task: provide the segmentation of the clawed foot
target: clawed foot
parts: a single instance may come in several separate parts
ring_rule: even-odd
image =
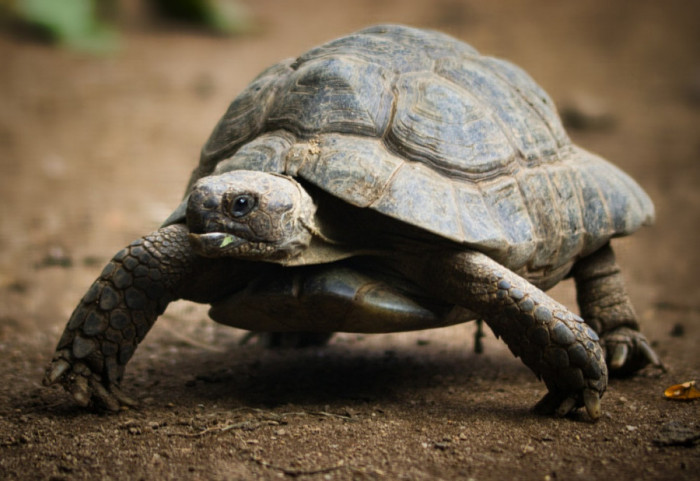
[[[95,402],[111,411],[118,411],[123,407],[135,407],[139,403],[122,392],[117,383],[112,382],[93,372],[85,362],[73,358],[70,350],[64,349],[56,352],[55,356],[47,369],[43,382],[45,386],[60,383],[79,405],[85,407]]]
[[[631,374],[650,364],[651,365],[663,369],[665,369],[658,356],[651,347],[645,336],[638,331],[625,327],[621,327],[608,332],[603,335],[601,341],[606,354],[606,360],[609,367],[610,375],[615,376],[623,376]]]
[[[596,420],[601,416],[601,412],[600,394],[594,390],[585,388],[579,396],[569,395],[565,395],[549,391],[535,406],[535,412],[549,415],[554,414],[559,417],[563,417],[570,413],[579,407],[584,406],[589,416],[592,420]]]

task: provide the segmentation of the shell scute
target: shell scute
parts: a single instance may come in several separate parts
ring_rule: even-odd
[[[458,86],[438,77],[431,73],[402,75],[397,84],[396,112],[386,140],[394,150],[405,153],[407,158],[433,166],[453,176],[478,178],[499,175],[512,163],[515,152],[510,142],[494,120],[488,116],[476,101]]]
[[[300,176],[320,187],[331,192],[347,202],[359,207],[369,207],[382,196],[385,188],[394,174],[404,162],[402,158],[390,153],[378,139],[359,138],[338,134],[328,134],[316,138],[316,148],[319,153],[317,158],[303,163],[298,172]]]
[[[562,130],[560,122],[554,122],[554,127],[540,115],[545,107],[535,108],[539,98],[528,90],[519,88],[511,83],[511,79],[497,70],[492,69],[491,65],[480,59],[465,61],[455,58],[441,59],[436,66],[436,73],[462,87],[465,95],[472,97],[480,106],[484,113],[496,121],[499,125],[493,128],[502,131],[519,155],[526,162],[535,165],[554,157],[559,152],[555,149],[556,143],[555,134],[551,129]]]
[[[287,77],[276,98],[267,121],[269,128],[285,128],[300,136],[330,132],[341,132],[371,136],[380,136],[387,127],[393,97],[390,86],[393,75],[380,65],[359,60],[349,56],[338,55],[333,57],[323,57],[309,61],[303,64],[292,74]]]

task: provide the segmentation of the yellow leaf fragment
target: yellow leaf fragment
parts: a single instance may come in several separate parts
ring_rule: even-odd
[[[225,247],[230,244],[234,241],[234,237],[230,235],[226,235],[222,241],[220,245],[221,248]]]
[[[667,388],[664,392],[665,397],[669,399],[686,401],[698,398],[700,398],[700,391],[695,386],[695,381],[691,381],[680,384],[674,385]]]

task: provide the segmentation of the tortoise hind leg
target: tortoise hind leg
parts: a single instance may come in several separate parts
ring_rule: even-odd
[[[454,253],[438,253],[434,256],[427,256],[397,265],[407,276],[443,300],[464,307],[484,319],[495,334],[503,339],[511,350],[546,383],[548,392],[536,407],[538,411],[562,416],[583,405],[593,420],[601,416],[600,399],[607,386],[607,369],[596,333],[580,318],[525,279],[483,254],[473,250]]]
[[[633,373],[650,363],[656,366],[661,366],[661,362],[650,346],[646,338],[640,332],[635,312],[625,288],[620,269],[615,260],[615,256],[610,244],[606,245],[590,255],[577,261],[572,270],[577,292],[577,299],[582,317],[601,336],[601,343],[606,352],[606,357],[611,375],[625,375]]]

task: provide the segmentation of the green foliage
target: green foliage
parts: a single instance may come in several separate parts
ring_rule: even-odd
[[[201,25],[222,34],[236,34],[250,31],[252,24],[250,15],[246,9],[235,0],[151,0],[158,11],[165,16],[195,24]]]
[[[15,0],[14,12],[21,20],[44,30],[56,41],[73,49],[96,52],[103,52],[115,49],[117,45],[117,34],[99,19],[96,8],[96,0]]]

